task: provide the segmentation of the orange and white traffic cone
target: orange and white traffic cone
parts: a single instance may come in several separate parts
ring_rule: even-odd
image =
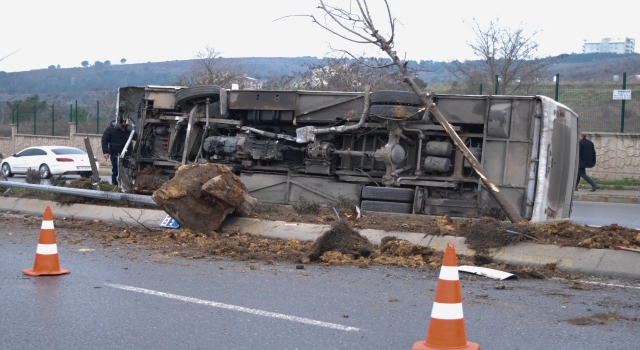
[[[56,239],[51,208],[48,205],[45,210],[43,219],[34,263],[34,267],[22,270],[24,274],[32,276],[69,274],[71,270],[61,269],[60,267],[57,249]]]
[[[479,350],[481,345],[467,341],[466,336],[463,313],[461,292],[456,254],[453,243],[448,243],[446,248],[440,273],[430,320],[427,333],[426,340],[418,342],[413,345],[412,350],[460,349]]]

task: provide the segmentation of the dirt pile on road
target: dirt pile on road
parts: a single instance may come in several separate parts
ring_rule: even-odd
[[[339,221],[332,225],[331,229],[323,233],[315,242],[308,253],[305,257],[304,261],[317,261],[324,254],[331,251],[340,253],[343,255],[347,255],[356,260],[363,256],[365,258],[370,256],[374,246],[364,237],[354,230],[345,221]]]
[[[301,242],[292,238],[285,240],[238,233],[238,226],[223,226],[220,231],[209,235],[181,229],[151,230],[144,230],[140,227],[130,227],[114,232],[116,225],[110,225],[102,232],[92,232],[90,236],[97,238],[98,242],[107,248],[125,247],[135,249],[152,250],[151,257],[161,259],[170,259],[176,257],[196,259],[209,259],[230,258],[242,260],[251,263],[261,262],[265,264],[290,263],[314,263],[307,256],[318,256],[315,262],[325,266],[342,265],[356,265],[362,268],[373,266],[392,266],[408,268],[439,269],[442,263],[443,253],[393,236],[383,238],[380,245],[373,245],[349,226],[342,223],[330,229],[324,240]],[[501,270],[516,274],[521,278],[541,278],[557,276],[571,276],[550,266],[539,268],[495,263],[491,257],[481,255],[471,256],[460,256],[458,258],[459,265],[478,265]],[[90,222],[81,226],[88,230],[100,229],[105,227],[104,223]],[[352,237],[343,240],[334,236],[344,232]],[[63,227],[74,227],[80,225],[68,222],[59,225]],[[66,241],[65,243],[77,244],[85,239]],[[370,248],[370,253],[367,257],[361,253]]]
[[[465,237],[470,248],[484,254],[490,249],[524,241],[534,243],[576,247],[607,249],[612,249],[616,246],[626,246],[640,249],[640,231],[615,225],[594,227],[572,223],[568,221],[558,221],[542,224],[534,224],[526,222],[515,224],[486,217],[479,219],[453,218],[446,216],[409,215],[384,213],[366,213],[358,219],[355,211],[345,210],[339,212],[340,217],[346,219],[354,229],[375,229],[388,231],[421,233],[427,235]],[[336,216],[330,208],[322,208],[314,214],[298,213],[289,206],[259,203],[250,216],[257,219],[320,224],[335,222]]]
[[[139,225],[133,226],[124,223],[110,224],[95,220],[89,221],[72,218],[54,219],[59,244],[69,247],[78,247],[79,251],[103,249],[107,252],[123,254],[125,258],[136,259],[141,258],[140,251],[149,251],[143,255],[154,259],[154,263],[164,263],[173,258],[200,259],[219,259],[230,258],[246,261],[250,269],[258,268],[253,263],[274,264],[299,264],[310,253],[315,242],[302,242],[292,238],[284,240],[239,233],[239,227],[231,225],[223,226],[218,232],[208,235],[184,229],[157,229]],[[443,253],[393,236],[382,238],[380,245],[371,245],[371,252],[368,257],[343,254],[338,250],[350,251],[339,245],[332,250],[323,251],[317,262],[323,266],[340,265],[356,265],[362,268],[384,265],[409,268],[436,269],[441,267]],[[491,257],[481,255],[471,256],[458,255],[458,265],[478,265],[510,272],[522,278],[536,278],[555,277],[578,278],[578,274],[568,274],[556,269],[553,264],[542,268],[495,263]],[[34,230],[40,229],[41,217],[0,213],[0,218],[5,224],[16,229],[23,227]],[[350,226],[341,229],[354,230],[353,234],[360,235]],[[360,242],[367,246],[366,242]]]
[[[347,209],[353,205],[337,206],[339,215],[342,220],[349,223],[354,230],[367,229],[377,229],[392,232],[411,232],[437,236],[444,236],[448,235],[465,237],[469,247],[484,255],[489,249],[496,248],[523,241],[534,243],[573,247],[612,249],[618,246],[640,249],[640,231],[616,225],[597,227],[575,224],[568,221],[559,221],[543,224],[532,224],[527,222],[516,224],[497,220],[487,217],[480,219],[451,218],[447,216],[410,215],[383,213],[365,213],[358,218],[355,210]],[[330,224],[336,221],[336,216],[332,209],[324,207],[309,212],[299,213],[291,206],[263,203],[259,203],[247,217],[265,220],[320,224]],[[141,207],[134,205],[74,196],[64,200],[65,204],[78,203],[128,207]],[[44,199],[52,198],[53,194],[30,190],[16,191],[12,189],[2,195],[8,196]],[[72,180],[71,187],[85,188],[90,185],[89,179]],[[104,183],[105,187],[111,185]]]

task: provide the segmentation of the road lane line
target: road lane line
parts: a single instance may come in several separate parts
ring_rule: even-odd
[[[250,308],[204,300],[200,299],[156,291],[142,288],[118,284],[105,283],[104,285],[110,287],[123,290],[130,291],[163,297],[188,302],[215,307],[257,315],[281,319],[294,322],[329,328],[338,330],[349,331],[360,331],[360,329],[355,327],[350,327],[338,324],[320,321],[277,313]]]
[[[638,286],[632,286],[628,285],[616,284],[609,283],[595,282],[582,280],[578,280],[575,282],[578,282],[588,284],[598,285],[603,286],[616,287],[627,288],[636,289],[640,289],[640,287]]]

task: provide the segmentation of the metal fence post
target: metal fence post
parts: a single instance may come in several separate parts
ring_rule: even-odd
[[[99,134],[99,117],[100,105],[98,100],[97,102],[97,115],[96,120],[97,118],[96,125],[96,134]]]
[[[559,74],[556,74],[555,89],[555,100],[557,103],[559,96]]]
[[[499,87],[499,75],[495,75],[495,90],[494,95],[498,95]]]
[[[75,100],[75,108],[76,106],[75,113],[75,131],[77,134],[78,130],[78,102],[79,101]]]
[[[34,110],[33,108],[34,115],[33,113],[34,119],[34,124],[33,135],[36,135],[36,120],[37,108],[37,104],[34,104]]]
[[[19,118],[20,104],[18,104],[16,111],[16,123],[17,127],[16,132],[19,133]]]
[[[52,103],[51,109],[51,113],[52,127],[52,131],[51,136],[55,136],[55,131],[54,133],[55,128],[54,117],[55,119],[54,110],[54,106]]]
[[[625,111],[625,104],[626,100],[623,99],[622,101],[621,108],[621,133],[624,133],[624,129]],[[626,72],[624,72],[623,75],[623,81],[622,90],[626,90]]]
[[[73,120],[73,106],[71,103],[70,108],[70,116],[69,114],[70,120],[68,121],[72,122]]]
[[[482,95],[483,91],[483,86],[482,82],[479,86],[479,95]]]

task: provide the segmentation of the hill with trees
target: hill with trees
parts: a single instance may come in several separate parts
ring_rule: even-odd
[[[70,100],[84,101],[93,97],[91,92],[107,90],[115,92],[120,86],[166,85],[176,84],[193,66],[196,60],[186,60],[132,64],[125,64],[127,59],[122,59],[118,65],[108,62],[82,62],[87,67],[69,68],[59,68],[54,66],[44,69],[9,73],[0,71],[0,105],[15,98],[24,98],[38,93],[44,99],[51,95],[65,96]],[[565,55],[556,63],[549,65],[543,80],[552,80],[555,74],[560,74],[562,81],[611,81],[614,75],[621,75],[626,71],[630,79],[640,73],[640,54],[577,54]],[[308,56],[288,58],[283,57],[263,58],[254,57],[242,58],[219,58],[224,65],[233,65],[240,68],[245,76],[265,81],[289,77],[290,82],[299,79],[311,69],[321,67],[330,61]],[[449,63],[423,60],[425,61],[409,61],[408,67],[415,69],[419,78],[426,83],[451,82],[456,79],[444,68]],[[344,59],[345,64],[352,65],[358,62],[351,59]]]

